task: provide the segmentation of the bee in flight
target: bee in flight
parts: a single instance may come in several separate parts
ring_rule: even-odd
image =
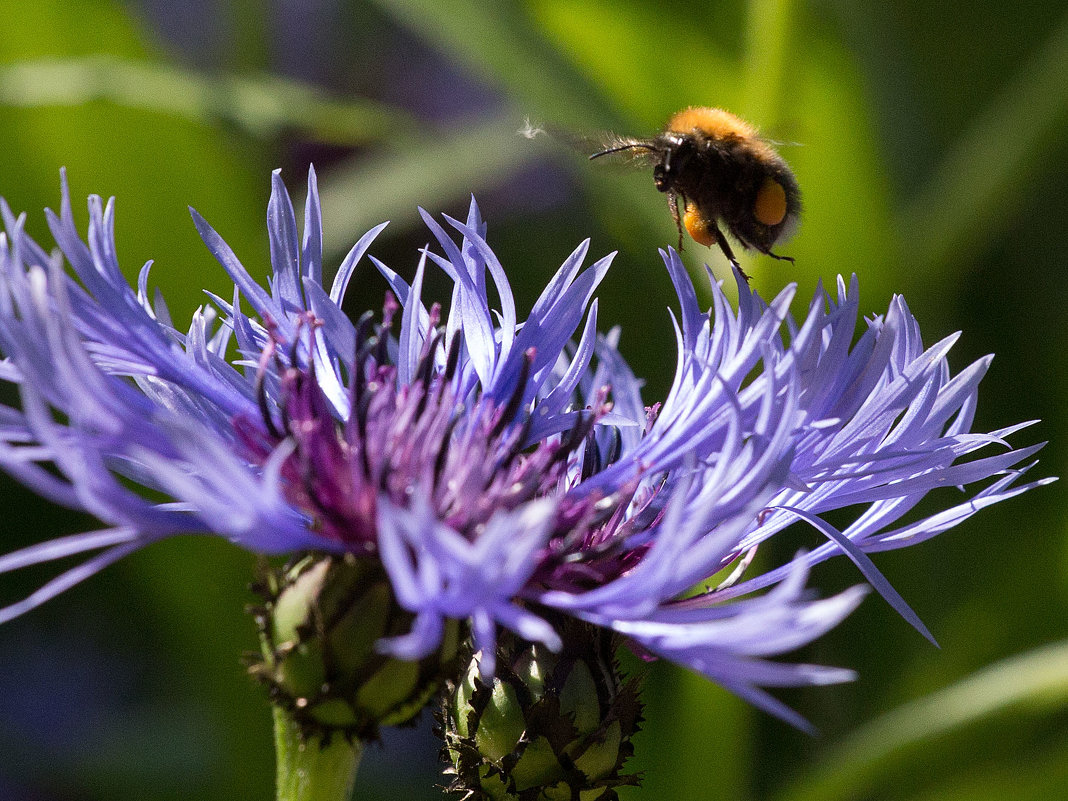
[[[646,139],[613,136],[604,143],[606,147],[588,157],[592,159],[611,154],[627,152],[653,166],[653,179],[658,190],[667,194],[669,208],[679,232],[679,249],[682,249],[683,227],[696,242],[707,246],[718,245],[731,264],[746,278],[718,222],[745,248],[757,250],[776,259],[794,262],[793,258],[772,252],[772,247],[787,240],[796,229],[800,211],[800,191],[792,171],[775,149],[749,124],[721,108],[691,107],[673,115],[662,133]]]

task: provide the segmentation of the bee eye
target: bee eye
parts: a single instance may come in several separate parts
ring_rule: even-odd
[[[654,183],[659,191],[664,192],[669,190],[671,182],[668,172],[668,168],[663,164],[657,164],[653,170]]]

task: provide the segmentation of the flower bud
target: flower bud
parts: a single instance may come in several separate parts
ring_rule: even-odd
[[[503,633],[498,647],[496,676],[488,684],[480,678],[478,653],[471,659],[465,672],[446,698],[443,713],[444,756],[452,765],[446,771],[455,777],[448,790],[466,799],[534,801],[571,801],[612,801],[617,786],[637,784],[637,776],[621,775],[622,764],[632,754],[631,738],[641,722],[641,709],[635,681],[624,682],[613,656],[614,642],[609,634],[580,622],[563,626],[564,648],[559,654]]]
[[[286,710],[306,734],[328,735],[335,732],[365,740],[375,738],[379,726],[402,724],[415,717],[440,687],[445,676],[454,674],[459,630],[454,622],[445,633],[439,650],[419,661],[403,661],[377,651],[375,645],[382,638],[407,633],[413,617],[397,605],[380,563],[348,556],[308,556],[285,570],[268,572],[257,587],[266,603],[253,610],[261,633],[262,656],[251,660],[250,673],[268,686],[272,702]]]

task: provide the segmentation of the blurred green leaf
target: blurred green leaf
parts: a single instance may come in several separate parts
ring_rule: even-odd
[[[354,145],[384,137],[400,124],[411,125],[409,116],[399,111],[369,100],[336,98],[315,87],[275,75],[248,77],[232,75],[204,75],[170,64],[119,59],[102,54],[84,57],[17,62],[0,68],[0,106],[30,107],[47,106],[74,106],[99,101],[181,117],[202,124],[228,123],[259,139],[291,131],[326,143]]]
[[[20,0],[0,0],[0,14],[4,20],[4,32],[0,40],[0,63],[58,55],[83,55],[98,52],[127,56],[143,56],[147,52],[140,31],[121,4],[96,0],[37,0],[30,6]]]
[[[348,249],[368,228],[385,220],[393,220],[392,233],[422,224],[414,211],[418,205],[434,204],[433,212],[467,199],[473,190],[485,191],[505,184],[517,168],[539,156],[542,150],[518,133],[523,121],[510,114],[503,115],[425,137],[404,137],[396,139],[377,151],[334,168],[319,184],[321,202],[325,208],[333,209],[332,219],[345,221],[343,228],[327,220],[324,224],[324,251],[336,254]]]
[[[373,0],[377,5],[483,80],[506,89],[521,113],[542,118],[534,120],[579,130],[614,126],[618,119],[602,94],[596,91],[570,61],[542,35],[520,3],[487,3],[476,0],[454,0],[448,3],[428,3],[417,0]]]
[[[864,794],[866,788],[873,788],[886,773],[920,749],[938,748],[940,736],[1004,712],[1026,710],[1034,715],[1065,708],[1068,703],[1068,640],[1033,650],[989,666],[957,684],[905,705],[872,721],[830,751],[821,764],[778,796],[783,801],[826,801],[855,798]],[[947,769],[960,767],[952,764],[952,751],[946,750]]]
[[[908,801],[1031,801],[1051,801],[1068,797],[1068,743],[1054,740],[1048,744],[1030,751],[1024,764],[1013,761],[1003,762],[992,767],[969,765],[968,770],[960,773],[950,770],[952,760],[946,760],[946,769],[929,777],[929,787],[908,797]]]
[[[747,116],[760,121],[761,125],[773,128],[777,122],[782,109],[783,89],[783,78],[788,62],[788,44],[792,32],[793,0],[748,0],[745,27],[746,44],[745,49],[744,96],[740,110]]]
[[[900,213],[898,221],[906,262],[931,284],[943,284],[960,275],[972,261],[973,257],[1001,234],[1010,219],[1006,211],[1040,171],[1047,169],[1046,156],[1062,136],[1068,117],[1068,15],[1040,48],[1036,50],[1000,94],[990,101],[971,129],[961,134],[925,187],[921,188]]]
[[[811,294],[817,280],[832,288],[837,275],[849,276],[853,271],[861,275],[862,307],[865,311],[884,307],[891,294],[892,277],[885,268],[895,253],[894,234],[889,218],[889,179],[878,145],[875,126],[863,81],[853,57],[840,41],[822,34],[813,20],[801,21],[803,45],[784,84],[786,101],[781,112],[781,129],[789,141],[778,148],[794,170],[801,187],[803,205],[800,232],[781,251],[798,259],[794,265],[773,264],[757,273],[762,281],[779,285],[789,278],[800,281],[802,298]]]
[[[637,799],[670,799],[674,801],[739,801],[751,781],[753,737],[753,711],[741,700],[697,674],[668,663],[655,663],[642,687],[646,721],[635,743],[636,755],[627,765],[627,770],[640,772],[643,777],[641,790],[630,791],[625,797]]]
[[[666,8],[636,0],[538,0],[532,4],[532,12],[542,29],[600,90],[610,104],[625,111],[628,118],[616,124],[590,113],[582,129],[597,131],[605,124],[639,126],[637,130],[620,129],[621,134],[648,135],[659,129],[672,112],[689,105],[712,105],[738,110],[742,96],[739,70],[731,54],[720,48],[702,25],[680,24],[679,14],[686,20],[687,8]],[[703,10],[692,8],[693,13],[703,14]]]

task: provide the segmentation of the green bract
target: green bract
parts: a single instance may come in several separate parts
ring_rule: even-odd
[[[636,684],[623,681],[613,655],[614,639],[585,624],[564,625],[565,643],[562,653],[553,653],[544,646],[509,638],[498,649],[496,677],[488,684],[479,675],[479,655],[471,659],[463,677],[447,698],[444,711],[445,756],[455,780],[448,789],[463,798],[528,801],[568,801],[577,797],[585,801],[608,801],[616,798],[615,787],[637,783],[637,777],[620,774],[624,762],[632,753],[631,739],[641,720]]]
[[[440,649],[420,661],[403,661],[377,651],[375,645],[380,639],[407,632],[412,617],[394,602],[387,578],[377,564],[348,555],[344,557],[307,557],[285,570],[269,572],[260,585],[266,603],[254,610],[261,633],[262,655],[250,668],[251,673],[269,686],[273,702],[284,707],[305,732],[323,735],[336,732],[364,739],[374,737],[379,726],[402,724],[413,718],[440,687],[447,668],[455,664],[458,624],[451,625]]]

